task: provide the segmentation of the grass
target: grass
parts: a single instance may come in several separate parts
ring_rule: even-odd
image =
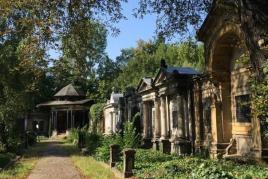
[[[114,174],[109,168],[105,168],[101,163],[97,161],[94,158],[87,156],[76,155],[71,157],[75,165],[83,174],[85,176],[96,179],[116,179],[115,175]]]
[[[3,179],[21,179],[26,178],[35,165],[38,159],[39,159],[40,153],[42,153],[46,147],[44,147],[48,144],[44,141],[43,141],[39,143],[38,143],[32,147],[29,148],[20,160],[16,162],[16,163],[0,173],[0,178]]]
[[[101,162],[96,161],[93,157],[82,155],[78,149],[77,148],[77,147],[72,144],[68,143],[66,143],[60,147],[64,147],[64,150],[68,152],[68,155],[70,155],[73,162],[75,166],[82,174],[82,175],[91,179],[116,179],[116,177],[110,168],[106,168]]]

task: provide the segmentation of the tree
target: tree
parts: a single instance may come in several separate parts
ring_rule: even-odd
[[[102,52],[105,46],[103,32],[106,31],[101,24],[105,24],[105,26],[110,28],[115,34],[118,30],[112,25],[124,17],[121,12],[121,3],[126,0],[118,1],[111,0],[105,1],[92,1],[66,0],[60,1],[56,0],[52,0],[30,1],[32,0],[10,1],[0,0],[0,9],[1,13],[0,22],[0,63],[1,67],[0,72],[0,132],[1,146],[7,147],[15,142],[9,141],[21,137],[13,130],[17,127],[16,122],[18,118],[23,118],[41,99],[45,99],[47,95],[52,94],[53,90],[48,90],[52,88],[52,74],[48,69],[49,58],[48,49],[51,48],[58,49],[62,48],[66,58],[56,64],[56,68],[62,67],[69,79],[67,59],[72,59],[79,69],[74,72],[80,72],[75,76],[86,76],[84,72],[88,73],[88,67],[94,66],[95,61]],[[94,42],[89,44],[88,38]],[[63,75],[58,73],[59,78]],[[100,36],[95,35],[100,33]]]
[[[154,77],[156,74],[160,66],[160,60],[165,59],[168,65],[181,67],[184,66],[192,67],[202,71],[204,62],[203,51],[203,45],[198,45],[195,41],[191,40],[178,44],[165,44],[163,40],[156,39],[156,40],[147,42],[143,41],[139,41],[136,48],[131,49],[127,49],[129,55],[126,55],[125,50],[122,51],[122,55],[116,58],[121,61],[127,61],[127,64],[121,66],[121,70],[118,77],[114,80],[113,84],[118,87],[123,92],[128,86],[132,86],[136,87],[141,79],[141,78],[149,76],[150,77]]]
[[[188,31],[188,27],[191,26],[198,29],[203,20],[203,18],[211,8],[213,3],[222,3],[223,5],[232,6],[236,10],[240,20],[241,28],[245,35],[245,39],[246,45],[249,51],[250,55],[251,64],[257,76],[257,80],[261,80],[263,78],[262,65],[266,60],[264,55],[259,46],[258,42],[262,37],[263,34],[267,34],[268,28],[268,2],[261,0],[233,0],[235,1],[227,0],[195,0],[191,1],[177,0],[140,0],[140,5],[136,12],[136,15],[142,17],[147,14],[153,13],[157,15],[157,27],[158,31],[167,36],[170,36],[178,33],[182,34]]]

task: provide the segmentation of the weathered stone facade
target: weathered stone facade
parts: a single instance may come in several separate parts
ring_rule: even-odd
[[[107,101],[107,103],[104,108],[104,134],[106,135],[110,135],[115,133],[119,130],[120,126],[121,121],[122,122],[120,118],[119,101],[120,98],[123,97],[123,94],[117,93],[112,92],[110,99],[110,100]]]
[[[192,153],[194,138],[194,124],[192,98],[193,98],[192,89],[192,78],[198,74],[196,71],[190,68],[179,68],[162,66],[155,78],[143,78],[138,87],[138,93],[142,96],[143,130],[143,141],[145,147],[151,147],[152,144],[154,149],[163,151],[165,153],[187,154]]]
[[[133,117],[140,111],[140,107],[139,104],[140,98],[138,94],[136,92],[134,88],[128,87],[124,93],[119,93],[117,94],[113,92],[111,95],[110,100],[108,100],[106,105],[104,108],[104,127],[105,129],[104,134],[108,135],[122,131],[124,121],[129,121],[133,120]],[[139,134],[140,131],[140,122],[138,118],[134,122],[136,129]]]
[[[248,51],[245,45],[244,36],[241,30],[241,26],[238,13],[230,6],[221,1],[214,3],[212,8],[205,21],[198,33],[199,40],[204,41],[206,66],[204,77],[196,81],[194,90],[196,127],[195,125],[196,137],[195,146],[197,150],[208,149],[211,157],[215,158],[222,154],[226,157],[235,157],[246,156],[256,158],[262,158],[262,154],[267,151],[266,142],[262,140],[261,136],[259,120],[251,117],[250,106],[250,91],[249,84],[251,75]]]

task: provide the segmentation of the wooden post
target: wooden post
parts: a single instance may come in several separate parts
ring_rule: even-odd
[[[134,163],[135,159],[135,155],[136,151],[133,149],[127,148],[129,149],[125,149],[124,152],[124,177],[127,178],[133,176]]]

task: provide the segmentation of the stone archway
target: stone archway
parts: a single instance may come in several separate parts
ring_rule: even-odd
[[[228,143],[232,136],[232,117],[233,113],[232,102],[233,97],[232,96],[232,85],[233,87],[231,75],[232,68],[235,58],[234,60],[235,54],[234,56],[235,51],[239,48],[241,41],[239,37],[235,33],[231,32],[227,32],[217,39],[213,50],[212,63],[211,62],[212,68],[212,77],[218,84],[219,92],[221,97],[221,101],[217,101],[219,102],[219,114],[215,115],[220,119],[217,119],[218,130],[219,128],[217,143]]]

